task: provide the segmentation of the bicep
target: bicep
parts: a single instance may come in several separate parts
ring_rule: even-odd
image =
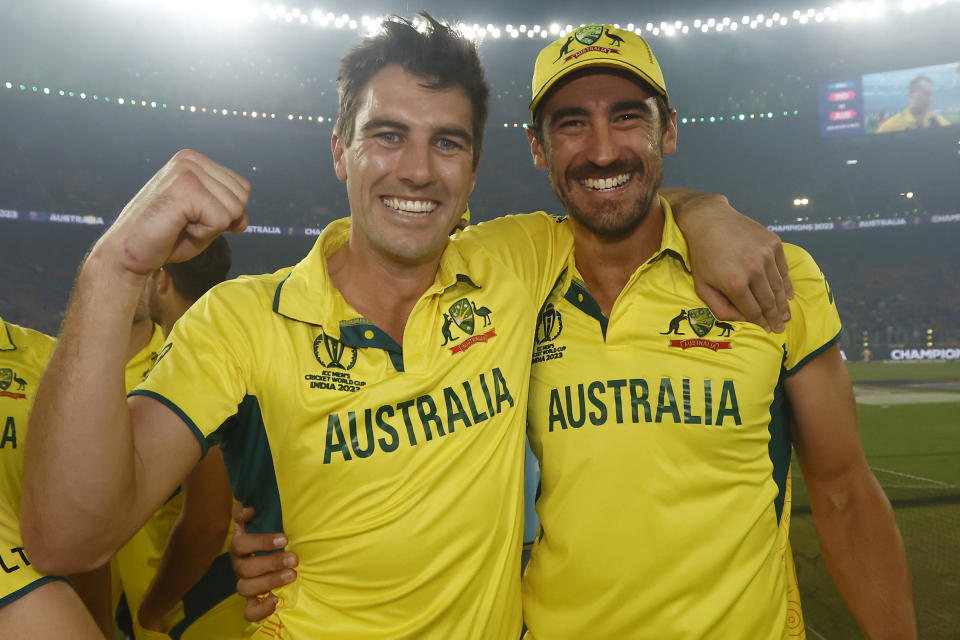
[[[798,371],[786,379],[784,384],[792,410],[792,435],[795,449],[807,484],[828,483],[839,480],[853,472],[867,469],[859,434],[855,399],[851,383],[837,346],[834,345],[808,362]]]
[[[202,447],[198,438],[184,420],[172,408],[149,396],[135,395],[128,398],[128,403],[133,431],[134,457],[134,480],[136,484],[136,499],[134,519],[141,524],[169,497],[190,473],[202,456]]]

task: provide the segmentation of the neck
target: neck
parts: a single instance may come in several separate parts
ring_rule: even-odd
[[[439,267],[440,256],[421,264],[408,264],[395,262],[370,251],[357,251],[349,241],[328,258],[328,271],[334,285],[351,306],[402,345],[406,322],[414,306],[434,281]]]
[[[192,303],[182,299],[178,295],[175,301],[164,305],[163,312],[160,323],[163,334],[165,338],[169,335],[176,321],[185,313]]]
[[[642,223],[628,235],[616,238],[606,238],[590,232],[580,226],[571,218],[571,226],[574,237],[576,266],[592,295],[599,305],[605,316],[609,317],[613,304],[635,271],[657,251],[661,245],[664,220],[664,212],[657,198]]]
[[[127,349],[126,359],[128,362],[132,358],[149,344],[155,328],[151,319],[148,315],[142,318],[138,318],[134,320],[129,339]]]

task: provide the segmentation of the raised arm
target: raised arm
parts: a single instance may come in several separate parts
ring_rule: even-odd
[[[788,299],[792,297],[792,287],[780,238],[760,224],[734,210],[724,196],[676,188],[664,188],[659,191],[671,204],[678,224],[689,246],[696,291],[718,318],[725,320],[746,320],[776,332],[782,331],[789,316]]]
[[[149,274],[167,262],[190,259],[223,230],[242,230],[246,224],[245,206],[250,191],[247,181],[194,151],[181,151],[162,168],[133,199],[90,252],[81,269],[56,349],[39,388],[26,441],[21,525],[24,543],[35,566],[43,572],[61,574],[90,570],[106,562],[186,476],[201,456],[201,446],[181,418],[160,402],[146,397],[124,398],[125,351],[135,309]]]
[[[833,346],[816,357],[784,382],[793,412],[793,441],[809,494],[814,521],[825,563],[835,585],[867,638],[911,639],[917,636],[910,572],[902,539],[889,502],[869,468],[860,441],[853,390],[837,347]]]
[[[230,526],[232,494],[219,447],[211,447],[206,457],[197,464],[183,485],[183,508],[170,533],[156,573],[148,588],[136,613],[141,626],[152,631],[165,632],[164,617],[203,576],[220,553]]]

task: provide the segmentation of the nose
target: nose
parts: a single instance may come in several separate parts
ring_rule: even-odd
[[[618,156],[616,142],[609,124],[605,121],[591,123],[590,131],[589,148],[587,154],[588,160],[598,166],[606,166],[614,162]]]
[[[399,159],[398,176],[401,180],[413,185],[420,186],[428,184],[432,181],[434,171],[430,143],[411,139],[406,143]]]

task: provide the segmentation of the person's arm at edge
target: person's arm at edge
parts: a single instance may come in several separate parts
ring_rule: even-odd
[[[661,188],[660,193],[671,205],[678,225],[688,243],[696,291],[720,320],[746,320],[776,332],[781,332],[790,315],[787,300],[793,296],[786,260],[780,238],[760,224],[736,211],[723,195],[678,188]]]
[[[870,470],[860,442],[853,391],[838,348],[836,344],[814,358],[784,381],[793,412],[793,441],[809,495],[814,522],[826,566],[837,589],[856,619],[866,638],[917,638],[911,579],[904,546],[890,503]]]
[[[140,625],[146,629],[164,632],[163,618],[201,578],[219,554],[229,530],[232,504],[232,494],[219,447],[211,447],[206,457],[199,462],[183,484],[183,508],[170,533],[156,573],[150,584],[136,613]]]
[[[181,151],[148,182],[95,245],[81,267],[58,343],[38,389],[25,447],[21,532],[26,549],[38,571],[59,575],[88,571],[105,563],[189,473],[201,455],[201,446],[181,417],[155,399],[143,397],[124,398],[125,351],[135,309],[148,275],[168,261],[181,261],[193,256],[223,230],[242,230],[246,225],[245,205],[249,195],[249,183],[194,151]]]
[[[254,511],[253,507],[244,507],[236,501],[233,508],[234,536],[231,542],[230,553],[235,573],[238,578],[237,590],[240,595],[246,598],[245,617],[248,621],[259,621],[271,615],[275,610],[278,600],[271,590],[295,581],[297,574],[294,569],[298,564],[298,557],[291,551],[281,551],[287,544],[287,538],[280,532],[259,534],[245,533],[245,524],[253,517]],[[279,552],[262,555],[252,554],[275,551]]]

